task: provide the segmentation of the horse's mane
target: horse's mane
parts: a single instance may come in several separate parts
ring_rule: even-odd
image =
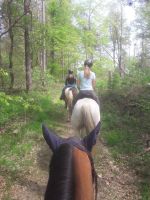
[[[95,200],[97,200],[98,186],[97,178],[97,174],[94,166],[94,162],[91,154],[89,153],[87,153],[90,161],[91,162],[92,174],[92,179],[94,184],[95,182]]]
[[[50,166],[50,175],[45,195],[45,200],[61,200],[59,199],[66,200],[72,200],[74,195],[73,186],[73,169],[72,164],[73,166],[72,157],[72,146],[68,144],[62,144],[59,149],[53,154]]]
[[[45,196],[45,200],[74,200],[74,194],[75,190],[74,189],[75,187],[73,165],[73,148],[75,148],[71,145],[66,143],[64,145],[63,143],[53,155],[51,160],[50,169],[50,173],[46,191]],[[88,156],[91,163],[92,173],[92,179],[94,184],[95,182],[95,186],[96,198],[97,196],[97,175],[94,167],[94,163],[92,157],[90,153],[86,152]]]

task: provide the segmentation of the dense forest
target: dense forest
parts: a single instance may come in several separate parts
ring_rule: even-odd
[[[75,70],[81,67],[85,58],[93,58],[100,87],[107,87],[108,75],[112,82],[115,73],[121,83],[126,78],[134,79],[133,83],[138,82],[143,84],[148,82],[149,56],[149,2],[142,3],[134,2],[133,6],[131,1],[112,1],[106,3],[97,1],[84,1],[81,3],[74,1],[22,1],[1,1],[0,22],[0,73],[1,79],[0,86],[2,90],[13,89],[25,89],[28,91],[38,86],[43,86],[45,82],[53,77],[60,80],[64,78],[68,68]],[[136,12],[136,16],[134,20],[130,20],[130,12]],[[110,83],[109,87],[114,87],[114,83]],[[128,6],[128,11],[124,12]]]
[[[4,200],[12,199],[24,199],[22,197],[11,198],[12,194],[12,187],[13,183],[18,183],[22,181],[20,173],[24,176],[29,176],[28,169],[33,167],[34,160],[32,156],[38,150],[37,144],[41,145],[41,122],[46,122],[49,126],[57,131],[62,128],[61,124],[65,117],[66,113],[59,98],[68,69],[73,70],[75,74],[82,69],[85,58],[91,58],[94,63],[93,70],[96,74],[96,91],[100,99],[101,115],[102,120],[101,139],[109,150],[113,159],[118,163],[127,166],[134,171],[139,180],[135,183],[140,193],[137,199],[150,200],[150,122],[149,124],[150,114],[150,0],[109,0],[105,1],[93,0],[12,0],[0,0],[0,194],[0,199]],[[132,199],[132,198],[117,197],[119,198],[103,198],[104,200],[123,199]],[[27,197],[25,199],[32,199]]]

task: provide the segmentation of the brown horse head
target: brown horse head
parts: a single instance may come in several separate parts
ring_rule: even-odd
[[[97,179],[91,154],[88,146],[91,142],[87,140],[92,140],[92,132],[89,138],[86,137],[82,140],[75,138],[70,138],[64,139],[58,136],[51,131],[43,125],[43,134],[46,141],[50,148],[53,152],[53,154],[50,165],[49,178],[45,195],[45,200],[92,200],[96,199],[95,190],[97,193]],[[90,148],[91,151],[91,145]]]

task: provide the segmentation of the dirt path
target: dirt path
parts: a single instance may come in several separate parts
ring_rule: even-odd
[[[133,172],[125,167],[116,165],[109,152],[106,146],[104,146],[99,140],[93,150],[93,155],[97,172],[99,177],[98,180],[98,200],[140,200],[140,196],[137,189],[136,185],[137,181],[135,176]],[[28,156],[32,160],[34,161],[33,164],[25,174],[25,175],[18,177],[14,184],[10,187],[9,194],[11,200],[43,200],[43,197],[48,177],[48,171],[49,161],[51,153],[44,139],[37,143],[37,144],[32,150]],[[64,137],[71,136],[72,132],[70,124],[66,123],[63,129],[62,128],[58,128],[57,132],[59,132],[61,136],[66,136]],[[0,194],[1,192],[0,199],[2,200],[6,200],[4,195],[6,191],[5,185],[5,181],[0,175]]]
[[[125,166],[121,166],[121,164],[117,165],[111,156],[106,146],[105,146],[100,142],[98,141],[96,146],[95,147],[93,155],[94,156],[96,169],[99,177],[99,182],[98,180],[99,187],[98,200],[102,200],[100,199],[107,200],[139,200],[141,199],[136,184],[138,180],[137,179],[133,171],[132,171]]]

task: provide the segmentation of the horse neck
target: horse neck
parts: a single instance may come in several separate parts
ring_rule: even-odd
[[[45,200],[71,200],[69,199],[78,200],[94,200],[94,190],[92,173],[92,169],[91,162],[87,153],[80,150],[67,144],[65,144],[60,147],[58,151],[53,155],[50,167],[50,174],[46,191],[45,196]]]
[[[92,172],[91,163],[87,154],[84,152],[77,149],[76,148],[73,152],[74,171],[75,185],[75,200],[94,200],[94,189],[92,177]]]

